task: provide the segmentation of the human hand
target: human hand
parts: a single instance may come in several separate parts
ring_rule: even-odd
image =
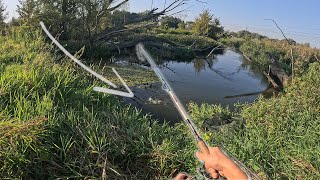
[[[225,177],[229,180],[237,179],[248,179],[247,175],[228,157],[217,147],[209,147],[209,150],[210,154],[206,154],[201,152],[197,152],[196,155],[197,158],[205,163],[206,168],[213,178],[218,178],[219,176],[220,175]]]

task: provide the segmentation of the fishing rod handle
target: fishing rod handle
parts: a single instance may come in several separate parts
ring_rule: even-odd
[[[248,179],[251,179],[251,177],[258,177],[253,172],[249,170],[246,166],[237,159],[229,154],[223,147],[219,147],[223,154],[232,160],[243,172],[247,175]],[[205,154],[210,154],[210,153],[209,149],[207,145],[202,139],[198,139],[198,140],[197,144],[200,151]],[[203,167],[204,168],[204,172],[206,172],[206,178],[211,179],[212,179],[211,175],[210,174],[206,169],[207,168]],[[226,178],[220,175],[219,176],[217,179],[218,180],[226,180]],[[258,178],[254,178],[256,179],[260,179],[259,176]]]
[[[200,140],[199,139],[197,143],[198,147],[202,153],[206,154],[210,154],[209,148],[208,147],[205,142],[201,139]]]
[[[201,152],[205,154],[210,154],[209,148],[208,147],[205,142],[201,139],[199,139],[197,143],[198,146]],[[208,179],[213,179],[215,178],[212,178],[212,177],[205,167],[202,168],[204,168],[204,172],[206,173],[205,177]],[[225,180],[227,179],[222,176],[220,174],[218,178],[215,179],[217,180]]]

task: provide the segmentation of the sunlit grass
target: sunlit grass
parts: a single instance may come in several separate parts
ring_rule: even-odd
[[[95,92],[91,89],[96,85],[103,85],[66,59],[54,51],[53,47],[44,43],[40,31],[33,29],[24,28],[14,30],[6,37],[0,37],[1,44],[0,49],[0,177],[5,178],[24,178],[28,179],[67,178],[100,178],[105,170],[108,179],[142,179],[165,178],[175,173],[178,169],[182,171],[194,172],[196,161],[193,156],[196,147],[192,143],[190,135],[183,125],[172,127],[166,124],[159,124],[148,115],[143,114],[138,109],[122,104],[119,98]],[[116,69],[128,80],[134,82],[133,78],[139,70],[118,68]],[[138,72],[137,76],[147,77],[152,72],[148,71],[145,75]]]
[[[118,97],[97,93],[91,90],[96,85],[103,85],[62,56],[53,47],[45,43],[40,31],[23,27],[11,31],[6,37],[0,37],[0,177],[4,178],[41,179],[67,178],[90,179],[99,179],[105,169],[108,179],[166,179],[179,171],[184,171],[194,175],[198,163],[194,157],[196,147],[189,132],[183,124],[172,126],[165,124],[159,124],[148,115],[143,114],[138,109],[122,104]],[[197,125],[201,128],[204,122],[216,116],[237,116],[232,126],[225,126],[217,131],[202,129],[205,137],[210,143],[215,144],[214,139],[221,143],[235,156],[247,165],[260,173],[267,174],[273,179],[287,178],[292,179],[319,179],[320,149],[319,135],[320,129],[319,87],[320,67],[319,63],[308,64],[313,60],[307,59],[301,63],[306,67],[311,66],[308,73],[296,79],[295,83],[289,86],[279,98],[259,99],[251,105],[244,105],[240,114],[232,113],[218,105],[202,105],[190,104],[189,109]],[[151,71],[145,71],[141,74],[140,69],[117,67],[118,72],[132,85],[136,83],[134,76],[142,77],[137,81],[148,82],[154,77]],[[97,67],[97,71],[108,76],[110,66],[103,69]],[[311,54],[302,52],[301,57],[310,57],[314,55],[312,50]]]
[[[317,62],[310,65],[310,68],[306,74],[296,79],[295,83],[289,86],[281,96],[268,99],[261,98],[252,104],[243,106],[238,118],[232,126],[226,126],[217,131],[206,132],[208,139],[220,142],[236,157],[253,169],[260,173],[269,175],[271,179],[320,179],[320,142],[319,138],[320,126],[320,100],[319,96],[320,92],[320,64]],[[191,104],[190,108],[196,122],[200,122],[221,112],[216,106],[204,105],[199,106]]]

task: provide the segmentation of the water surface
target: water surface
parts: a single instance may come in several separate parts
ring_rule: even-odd
[[[261,72],[261,71],[251,66],[249,62],[244,59],[241,55],[231,51],[226,51],[224,54],[216,56],[210,59],[195,59],[190,62],[184,62],[172,60],[161,63],[161,70],[184,105],[192,101],[198,104],[204,103],[215,104],[220,104],[233,110],[235,103],[251,103],[259,96],[259,92],[266,90],[268,86],[268,83]],[[166,120],[166,121],[175,122],[181,119],[177,111],[173,106],[168,96],[161,88],[161,83],[156,83],[151,86],[137,87],[132,88],[137,97],[133,100],[129,99],[125,99],[126,102],[143,109],[144,112],[148,112],[161,121]],[[243,94],[247,96],[240,96]]]

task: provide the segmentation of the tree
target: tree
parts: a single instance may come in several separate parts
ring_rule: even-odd
[[[210,37],[216,39],[218,34],[223,32],[223,27],[220,26],[220,21],[217,19],[212,16],[214,15],[211,15],[209,10],[204,10],[195,21],[193,24],[192,30],[194,34],[204,36]]]
[[[242,38],[253,38],[260,39],[260,40],[268,37],[261,35],[257,33],[251,32],[246,30],[242,30],[236,33],[238,34],[237,37]]]
[[[82,21],[82,26],[83,30],[87,33],[87,38],[91,39],[92,35],[98,33],[104,29],[107,28],[111,21],[112,17],[112,12],[118,9],[122,6],[126,4],[129,0],[123,0],[118,3],[117,2],[119,1],[113,0],[101,0],[97,1],[80,1],[78,5],[78,10],[79,8],[78,14]]]
[[[129,0],[75,0],[37,0],[41,8],[40,15],[40,19],[51,26],[51,32],[55,34],[61,34],[60,38],[64,40],[76,38],[79,39],[89,39],[95,34],[111,26],[112,12],[118,9],[127,3]]]
[[[40,19],[46,24],[50,25],[50,30],[55,34],[60,34],[60,39],[65,40],[71,39],[71,38],[76,36],[80,39],[85,33],[83,32],[78,34],[74,33],[80,31],[79,28],[80,27],[79,20],[80,17],[77,17],[78,8],[79,2],[81,0],[54,0],[56,1],[50,0],[38,0],[41,8],[40,15]]]
[[[18,7],[17,11],[19,15],[19,18],[23,24],[31,26],[35,26],[38,25],[39,21],[40,11],[40,6],[39,1],[35,0],[19,0],[19,4],[20,3],[17,7]]]
[[[171,16],[166,16],[162,17],[160,21],[162,29],[163,28],[172,28],[176,29],[179,28],[179,24],[182,23],[183,25],[183,21],[181,19]]]
[[[6,7],[4,7],[4,5],[2,1],[3,0],[0,0],[0,26],[1,30],[5,25],[5,22],[4,22],[7,17],[7,13],[5,13],[6,9]]]
[[[14,17],[13,16],[10,22],[8,22],[8,25],[12,27],[13,26],[19,26],[20,25],[19,21],[20,20]]]
[[[115,10],[112,14],[112,26],[115,26],[120,25],[124,23],[126,23],[126,21],[130,19],[137,18],[141,17],[141,15],[137,13],[127,12],[129,11],[123,11]]]

